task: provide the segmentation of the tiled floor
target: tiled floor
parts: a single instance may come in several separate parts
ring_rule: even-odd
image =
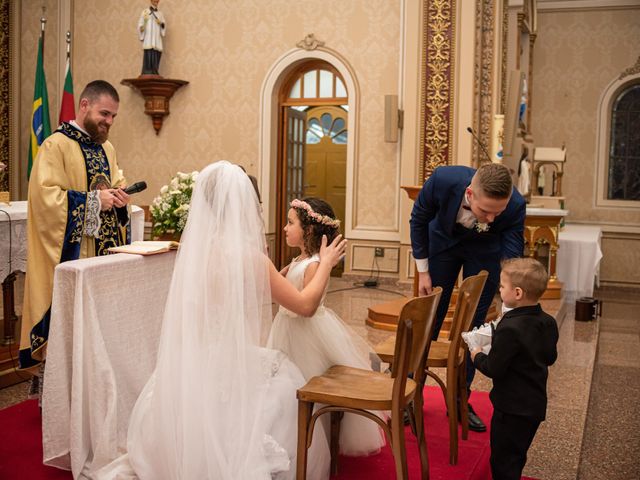
[[[561,302],[557,300],[543,302],[544,309],[558,318],[560,327],[559,356],[555,365],[551,368],[548,387],[549,398],[547,419],[541,426],[530,451],[525,474],[542,480],[553,479],[607,480],[640,478],[640,416],[636,412],[640,390],[640,316],[636,315],[640,307],[640,291],[602,290],[596,294],[604,301],[603,317],[598,322],[574,322],[572,305],[561,308]],[[333,309],[359,334],[373,345],[386,339],[391,333],[367,327],[364,322],[368,306],[410,294],[409,286],[382,285],[380,289],[354,288],[352,281],[333,278],[327,298],[327,305]],[[0,391],[0,408],[22,401],[26,397],[27,385],[23,383]],[[491,387],[490,381],[478,373],[473,386],[473,390],[488,391]]]

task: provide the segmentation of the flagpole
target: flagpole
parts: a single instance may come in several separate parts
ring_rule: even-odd
[[[69,63],[70,59],[70,54],[71,36],[71,32],[68,30],[66,33],[66,59]]]
[[[42,16],[40,20],[41,22],[41,31],[42,45],[42,49],[43,59],[44,57],[44,50],[45,30],[45,25],[47,21],[45,16],[46,12],[46,8],[43,4],[42,9]]]

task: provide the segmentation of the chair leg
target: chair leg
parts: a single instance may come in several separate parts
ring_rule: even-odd
[[[331,433],[330,444],[331,466],[331,474],[336,476],[338,468],[339,444],[341,421],[345,413],[337,411],[332,411],[330,417],[331,415],[331,428],[330,426]]]
[[[296,478],[299,480],[306,480],[307,458],[308,449],[307,442],[308,430],[313,407],[313,403],[311,403],[300,400],[298,402],[298,427],[297,450],[297,459]]]
[[[411,430],[412,434],[417,437],[416,420],[415,411],[415,407],[412,402],[411,404],[404,408],[407,415],[409,418],[409,423]],[[404,417],[403,420],[404,422]]]
[[[391,414],[391,437],[390,442],[395,464],[396,476],[397,480],[408,480],[408,472],[406,456],[406,452],[404,432],[404,425],[402,411],[402,409],[395,414]]]
[[[450,465],[457,465],[458,443],[458,413],[457,396],[458,390],[457,386],[458,382],[457,373],[452,368],[447,368],[447,391],[446,400],[448,412],[450,443],[449,441],[450,455]]]
[[[461,413],[462,437],[463,441],[468,439],[469,426],[468,411],[468,392],[466,382],[466,366],[462,365],[459,370],[460,374],[459,375],[458,387],[459,407]]]
[[[414,416],[416,421],[416,437],[418,443],[421,467],[421,480],[429,480],[429,465],[427,448],[423,413],[424,403],[422,389],[420,392],[416,392],[416,397],[414,398],[413,405]]]

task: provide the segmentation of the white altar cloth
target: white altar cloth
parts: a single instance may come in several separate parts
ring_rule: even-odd
[[[74,478],[92,478],[92,473],[125,452],[129,418],[133,405],[155,366],[162,319],[176,252],[147,256],[117,254],[66,262],[56,267],[55,273],[50,332],[43,393],[43,458],[45,464],[71,470]]]
[[[15,201],[8,205],[0,203],[0,283],[10,274],[17,271],[26,272],[27,240],[26,222],[27,218],[27,201]],[[132,241],[143,240],[144,228],[144,212],[139,206],[132,205],[131,228]]]
[[[557,257],[557,277],[563,284],[563,297],[566,302],[572,302],[576,299],[584,296],[589,297],[593,296],[594,285],[599,271],[599,263],[602,257],[602,253],[600,244],[602,233],[600,226],[588,225],[567,224],[559,233],[559,247]]]

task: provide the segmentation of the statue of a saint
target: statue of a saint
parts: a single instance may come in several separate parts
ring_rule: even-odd
[[[528,158],[528,148],[525,146],[519,162],[518,177],[517,189],[521,195],[526,196],[529,194],[531,188],[530,186],[531,178],[530,180],[531,172],[531,164]]]
[[[151,5],[143,10],[138,21],[138,27],[139,39],[143,44],[144,54],[143,58],[142,75],[159,75],[158,71],[163,48],[163,40],[166,30],[166,22],[162,13],[158,8],[159,0],[150,0]]]

